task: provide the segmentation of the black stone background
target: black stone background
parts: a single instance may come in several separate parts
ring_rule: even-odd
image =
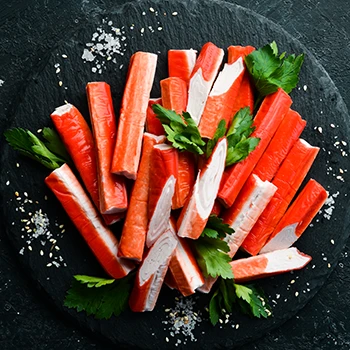
[[[0,89],[0,131],[2,132],[7,118],[11,118],[9,112],[18,102],[27,80],[53,46],[59,41],[69,38],[77,21],[95,6],[116,6],[125,2],[120,0],[94,0],[68,1],[30,0],[8,1],[0,0],[0,79],[6,81]],[[102,339],[92,338],[62,317],[22,271],[16,257],[18,253],[14,251],[5,237],[0,234],[0,346],[5,349],[110,349],[109,345],[103,343]],[[276,0],[252,1],[231,1],[249,8],[277,23],[299,40],[312,52],[328,72],[338,88],[346,103],[350,94],[348,82],[350,43],[350,25],[349,18],[350,4],[347,0],[321,1],[310,0],[280,1]],[[311,302],[297,315],[279,329],[272,332],[253,344],[239,348],[243,350],[254,349],[350,349],[349,285],[350,277],[350,263],[347,259],[349,246],[344,249],[336,268],[325,285]]]

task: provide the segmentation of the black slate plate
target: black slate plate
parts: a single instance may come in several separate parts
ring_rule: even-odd
[[[153,96],[159,96],[159,80],[166,76],[166,51],[171,48],[200,48],[206,41],[212,41],[223,48],[233,44],[261,46],[274,40],[287,52],[306,53],[305,63],[301,74],[300,87],[292,93],[294,107],[309,123],[302,136],[312,144],[320,147],[321,151],[309,175],[324,185],[333,197],[336,203],[326,206],[332,213],[330,221],[322,213],[297,244],[298,248],[314,257],[312,263],[302,271],[260,281],[274,305],[274,318],[266,320],[252,320],[244,316],[234,314],[227,325],[214,328],[208,323],[204,305],[209,301],[205,296],[196,301],[195,311],[201,310],[203,320],[194,331],[197,342],[187,342],[191,348],[211,349],[215,347],[227,348],[253,340],[287,320],[305,305],[324,283],[336,262],[349,233],[348,175],[338,171],[347,169],[349,122],[345,105],[328,75],[304,47],[280,28],[266,19],[240,7],[222,2],[177,1],[145,2],[128,4],[118,9],[91,8],[90,15],[82,25],[77,26],[76,34],[70,41],[60,44],[43,57],[17,108],[13,125],[36,130],[50,124],[49,113],[66,100],[74,104],[88,117],[85,90],[86,81],[105,80],[111,85],[114,98],[115,110],[119,109],[128,61],[131,54],[139,49],[159,53],[159,63]],[[74,274],[103,275],[101,269],[53,196],[45,187],[43,180],[48,171],[28,160],[20,157],[3,144],[1,184],[3,188],[2,209],[2,218],[6,223],[6,232],[18,252],[25,247],[20,259],[24,268],[53,301],[59,310],[72,317],[80,325],[119,345],[141,348],[165,348],[174,347],[175,342],[169,335],[169,325],[161,323],[166,319],[165,308],[173,307],[176,294],[164,289],[155,312],[138,315],[127,312],[118,319],[114,318],[108,321],[98,321],[62,307],[63,299]],[[96,63],[83,63],[81,56],[97,27],[107,28],[110,19],[115,27],[124,28],[123,55],[115,55],[117,62],[106,61],[106,68],[101,75],[91,72]],[[50,231],[61,250],[57,251],[47,239],[33,239],[29,244],[26,233],[21,229],[27,224],[21,221],[40,208],[50,218]],[[36,202],[23,204],[25,212],[17,209],[25,199],[24,191]],[[52,260],[61,263],[60,268],[46,267]],[[60,72],[56,73],[55,63],[60,63]],[[62,234],[59,224],[64,224],[66,232]],[[20,192],[21,200],[16,200],[15,191]],[[170,337],[170,343],[165,342],[165,337]],[[106,24],[100,24],[107,18]]]

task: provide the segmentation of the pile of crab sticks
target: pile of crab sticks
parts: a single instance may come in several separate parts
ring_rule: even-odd
[[[218,138],[207,158],[176,147],[176,141],[183,138],[173,135],[169,125],[156,116],[157,111],[175,111],[182,124],[198,130],[202,140],[214,140],[219,123],[224,120],[227,127],[233,124],[236,113],[248,106],[250,113],[254,112],[254,89],[244,61],[245,57],[254,51],[253,47],[229,46],[228,60],[219,74],[225,51],[208,42],[203,47],[198,56],[195,50],[169,50],[168,55],[169,77],[161,81],[161,99],[150,99],[157,63],[157,55],[145,52],[136,52],[131,58],[117,126],[109,84],[102,82],[89,82],[86,87],[92,128],[92,132],[78,109],[69,103],[59,107],[50,116],[83,182],[82,186],[67,163],[56,169],[45,179],[46,183],[54,193],[106,272],[117,280],[137,269],[136,278],[129,302],[131,309],[140,312],[154,309],[163,281],[187,296],[199,291],[209,292],[216,278],[204,277],[192,250],[192,243],[201,236],[211,214],[216,214],[235,231],[222,239],[229,245],[230,263],[235,281],[242,282],[302,268],[312,259],[291,246],[300,237],[326,200],[328,192],[312,178],[294,199],[319,150],[300,138],[306,123],[297,112],[291,109],[292,99],[281,87],[265,97],[254,114],[251,137],[258,141],[244,159],[227,166],[228,139],[225,135]],[[124,219],[124,224],[119,241],[107,226]],[[250,254],[247,258],[233,259],[239,248]],[[133,181],[131,192],[127,192],[127,183]]]

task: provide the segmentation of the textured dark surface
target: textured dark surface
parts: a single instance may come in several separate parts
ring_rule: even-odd
[[[78,26],[94,16],[97,8],[111,8],[112,4],[105,2],[94,3],[86,1],[67,6],[55,1],[55,5],[27,1],[21,5],[1,4],[0,47],[0,79],[5,80],[0,92],[1,131],[10,119],[15,108],[23,98],[20,109],[28,102],[22,92],[25,86],[35,86],[34,71],[40,80],[47,64],[53,64],[52,53],[72,36]],[[36,289],[37,285],[26,277],[17,259],[18,253],[9,245],[6,237],[2,233],[0,246],[1,252],[0,300],[2,304],[0,318],[0,340],[4,348],[15,349],[25,347],[43,349],[47,348],[96,349],[108,347],[99,339],[90,338],[67,319],[60,320],[61,316],[46,297],[46,293]],[[283,1],[276,4],[272,1],[239,3],[250,8],[280,24],[291,34],[302,42],[319,60],[334,80],[345,100],[349,97],[347,73],[349,66],[346,62],[349,52],[349,26],[346,14],[349,7],[344,1],[333,2],[328,6],[325,1],[317,2],[293,2]],[[278,330],[269,334],[255,344],[245,348],[268,349],[331,349],[335,348],[344,349],[350,348],[350,322],[347,318],[348,280],[350,265],[347,260],[347,247],[342,254],[340,262],[322,290],[301,312]],[[334,97],[327,94],[334,89],[323,85],[324,91],[320,93],[328,103]],[[322,250],[329,257],[341,242],[336,241],[335,247],[330,246],[326,237],[329,253],[324,246]],[[332,237],[337,237],[337,232],[342,230],[343,224],[334,223],[332,227],[335,233]],[[48,95],[57,103],[61,103],[63,97],[58,92],[57,96]],[[31,101],[33,112],[41,99]],[[311,96],[316,92],[311,89],[316,86],[308,86]],[[299,105],[299,111],[307,111],[306,107]],[[38,116],[38,126],[41,120],[45,116]],[[226,40],[222,39],[218,44],[225,44]],[[173,10],[181,13],[179,7]],[[324,137],[329,136],[327,128]],[[321,104],[313,102],[317,108]],[[197,42],[197,48],[203,42]],[[310,81],[305,76],[305,83]],[[69,85],[73,91],[75,86]],[[300,300],[295,306],[299,306]]]

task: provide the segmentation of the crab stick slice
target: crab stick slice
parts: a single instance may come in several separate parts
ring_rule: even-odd
[[[76,167],[82,179],[84,184],[92,199],[96,207],[100,209],[97,168],[94,143],[92,134],[88,125],[84,118],[76,107],[70,104],[65,104],[55,109],[51,116],[52,121]],[[124,212],[111,215],[103,215],[106,224],[110,225],[118,221],[124,217]]]
[[[244,241],[241,247],[246,251],[252,255],[258,254],[274,230],[280,220],[284,214],[305,177],[318,153],[319,148],[312,146],[300,138],[295,144],[283,162],[272,182],[278,188],[275,194]]]
[[[239,283],[266,277],[304,268],[312,260],[311,256],[304,254],[293,247],[288,249],[279,250],[269,253],[243,259],[240,259],[230,262],[234,276],[235,282]]]
[[[152,108],[153,104],[158,104],[162,105],[162,101],[161,98],[157,98],[153,99],[150,99],[148,104],[146,118],[146,130],[147,132],[158,136],[163,135],[165,134],[164,129],[160,121],[156,116]]]
[[[150,219],[146,239],[146,243],[147,247],[151,247],[152,245],[159,236],[169,228],[169,222],[171,210],[173,194],[174,194],[177,170],[177,150],[166,144],[161,144],[153,147],[153,149],[151,157],[149,191],[148,207]]]
[[[188,96],[187,110],[198,126],[202,115],[209,93],[220,67],[224,54],[223,50],[217,47],[213,43],[209,42],[203,46],[198,57],[190,78]]]
[[[252,114],[253,113],[254,107],[254,89],[249,77],[249,72],[245,71],[236,97],[234,101],[232,101],[232,113],[233,117],[241,108],[249,107]],[[244,46],[246,47],[238,46],[228,46],[228,65],[234,62],[241,57],[243,58],[256,49],[251,46]]]
[[[230,249],[229,254],[231,258],[235,255],[237,251],[267,205],[278,188],[268,181],[262,181],[257,175],[251,175],[246,182],[235,202],[223,215],[223,219],[225,223],[229,224],[234,231],[234,233],[226,236],[224,240],[228,243]]]
[[[161,88],[162,103],[163,107],[167,109],[172,110],[179,114],[186,110],[187,102],[187,86],[185,81],[177,77],[171,77],[161,80],[160,84]]]
[[[112,173],[125,176],[130,179],[136,179],[141,153],[142,138],[145,124],[148,104],[155,74],[157,59],[157,55],[145,52],[136,52],[131,58],[120,113],[117,137],[114,152],[111,170]]]
[[[306,121],[302,119],[298,113],[290,109],[281,123],[270,143],[252,172],[258,176],[263,180],[271,181],[277,172],[281,164],[295,143],[299,138],[306,125]]]
[[[276,250],[289,248],[300,237],[324,204],[328,196],[327,192],[317,181],[310,179],[304,188],[287,211],[276,227],[269,240],[260,252],[261,253],[265,253]]]
[[[226,207],[230,207],[234,202],[248,177],[264,152],[288,110],[292,102],[291,98],[281,88],[278,91],[266,97],[265,98],[260,107],[254,120],[253,125],[255,129],[251,136],[254,137],[260,138],[260,141],[255,150],[251,152],[247,158],[242,161],[227,168],[224,172],[218,196]]]
[[[192,49],[187,50],[168,50],[168,67],[169,77],[176,77],[180,78],[185,81],[187,86],[190,79],[190,77],[196,62],[197,51]]]
[[[192,191],[192,193],[182,210],[177,223],[178,231],[177,233],[179,237],[185,237],[193,239],[197,239],[201,234],[206,224],[214,205],[217,194],[224,169],[227,150],[227,140],[223,137],[217,143],[211,156],[204,167],[199,173]]]
[[[100,212],[103,214],[114,214],[120,212],[125,211],[127,207],[127,196],[125,183],[125,179],[111,174],[110,170],[116,134],[116,125],[111,93],[109,85],[103,82],[88,83],[86,87],[92,127],[94,140],[96,147],[97,169],[99,193],[100,205]]]
[[[212,208],[211,215],[214,215],[219,216],[222,210],[222,206],[219,200],[216,199],[214,203],[213,210]]]
[[[233,103],[238,93],[245,69],[242,58],[240,58],[232,64],[225,64],[223,69],[219,74],[207,99],[204,111],[199,124],[199,130],[202,137],[213,138],[218,125],[221,120],[225,120],[227,125],[230,123],[233,111]]]
[[[188,243],[185,239],[176,236],[176,229],[175,224],[171,219],[170,224],[170,230],[172,230],[178,241],[178,243],[173,256],[172,257],[169,264],[169,271],[175,283],[173,285],[185,296],[187,296],[195,293],[195,290],[204,284],[204,278],[195,258],[192,252]]]
[[[143,141],[143,149],[137,178],[135,182],[131,193],[130,202],[123,228],[120,240],[118,256],[140,261],[142,260],[149,219],[148,218],[148,200],[150,176],[150,171],[151,157],[153,150],[153,146],[165,142],[165,136],[158,136],[144,132]]]
[[[61,203],[70,218],[87,243],[101,265],[108,274],[114,278],[118,279],[127,275],[135,266],[132,262],[122,259],[117,256],[118,252],[118,242],[114,235],[104,224],[95,208],[77,179],[67,164],[65,164],[55,170],[45,179],[45,183],[53,192]]]
[[[218,277],[215,277],[209,276],[204,279],[204,284],[198,288],[197,287],[197,291],[201,292],[206,294],[210,292],[212,288],[216,281],[217,281]]]
[[[142,263],[137,273],[134,286],[129,300],[129,304],[132,311],[137,312],[152,311],[154,308],[166,274],[170,260],[177,245],[177,241],[171,230],[166,230],[156,241],[149,251]]]

